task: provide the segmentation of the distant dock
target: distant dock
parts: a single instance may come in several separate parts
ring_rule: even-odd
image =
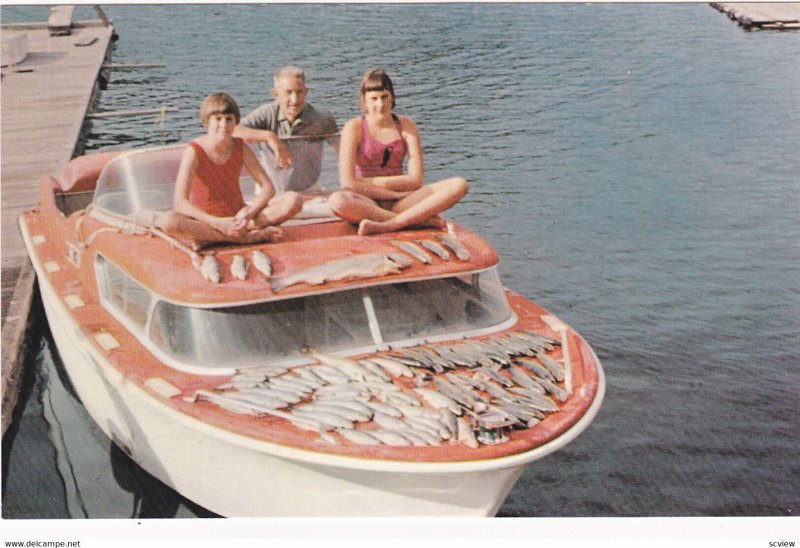
[[[710,5],[725,14],[730,18],[736,21],[743,27],[747,29],[780,30],[800,30],[800,3],[720,3],[714,2]]]
[[[59,173],[70,159],[82,152],[84,125],[88,112],[100,89],[101,72],[115,34],[113,25],[97,7],[98,20],[71,22],[71,6],[54,7],[49,22],[2,24],[3,59],[2,76],[2,152],[0,175],[2,217],[2,428],[5,433],[17,401],[23,363],[29,352],[28,329],[41,318],[32,318],[30,313],[34,295],[35,276],[20,235],[18,224],[19,214],[36,205],[39,180],[45,175]]]

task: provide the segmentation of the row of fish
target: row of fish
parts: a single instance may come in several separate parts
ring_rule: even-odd
[[[381,276],[396,272],[411,265],[411,259],[402,253],[377,253],[356,255],[311,266],[283,276],[272,277],[272,262],[262,250],[254,250],[251,255],[251,264],[269,280],[274,293],[297,283],[317,285],[330,281],[335,281],[347,278],[361,278]],[[440,243],[430,239],[414,242],[406,240],[391,240],[391,244],[425,264],[430,264],[431,256],[426,249],[444,260],[449,260],[451,250],[462,262],[470,259],[469,252],[453,233],[436,236]],[[202,256],[196,255],[193,264],[205,279],[213,283],[219,283],[222,278],[222,266],[213,254],[207,254]],[[245,280],[248,274],[248,263],[244,255],[233,255],[230,265],[231,276],[237,280]]]
[[[213,283],[219,283],[222,278],[222,269],[218,261],[214,255],[210,254],[202,255],[202,259],[197,255],[194,264],[195,268],[200,271],[201,275],[207,280]],[[254,250],[251,254],[251,261],[256,270],[260,272],[267,280],[272,274],[272,263],[269,257],[261,250]],[[246,279],[248,272],[248,263],[244,256],[236,254],[232,258],[230,268],[231,274],[234,279],[241,280]]]
[[[470,341],[488,349],[505,348],[504,359],[492,352],[492,362],[466,367],[450,367],[435,374],[421,360],[404,358],[420,352],[451,352],[451,346],[439,345],[406,349],[401,352],[375,354],[359,360],[332,356],[309,350],[308,354],[316,363],[292,368],[274,367],[240,370],[226,383],[213,390],[198,390],[189,400],[208,401],[235,413],[258,416],[273,416],[287,420],[298,428],[318,432],[323,442],[339,444],[344,441],[357,445],[437,446],[449,440],[473,447],[507,441],[503,428],[531,428],[557,409],[570,395],[558,384],[564,380],[564,366],[547,354],[558,342],[530,332],[520,331],[505,336],[482,341]],[[470,345],[469,352],[477,351]]]

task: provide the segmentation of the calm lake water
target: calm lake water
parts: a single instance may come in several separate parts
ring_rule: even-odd
[[[267,99],[273,69],[288,63],[305,66],[311,89],[309,102],[330,109],[341,122],[358,113],[357,87],[365,68],[382,65],[394,78],[398,112],[413,116],[420,126],[429,181],[459,174],[471,181],[470,194],[449,214],[493,243],[502,258],[501,273],[507,286],[538,301],[581,333],[596,351],[607,373],[607,394],[597,419],[575,442],[529,467],[500,510],[499,516],[796,516],[800,511],[800,368],[800,32],[747,32],[706,4],[628,4],[246,5],[111,5],[104,8],[120,34],[111,58],[118,63],[165,63],[168,68],[112,73],[98,110],[173,107],[161,125],[150,116],[94,122],[86,149],[101,150],[187,141],[202,132],[197,112],[202,97],[217,90],[232,93],[245,113]],[[210,515],[145,474],[115,449],[92,423],[61,378],[54,348],[46,332],[26,390],[24,412],[3,441],[3,518],[186,517]],[[2,21],[47,19],[47,7],[2,7]],[[78,19],[95,17],[87,6],[81,6]]]

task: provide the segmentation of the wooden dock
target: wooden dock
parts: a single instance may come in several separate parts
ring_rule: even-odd
[[[54,9],[50,22],[3,25],[1,35],[5,47],[17,37],[25,38],[14,42],[26,45],[26,54],[22,60],[2,67],[2,108],[1,112],[2,152],[0,163],[1,207],[2,315],[2,428],[5,433],[16,404],[23,365],[28,354],[28,331],[39,319],[29,314],[34,297],[35,277],[16,223],[20,213],[36,205],[39,180],[45,175],[59,173],[72,157],[82,152],[85,120],[92,104],[98,96],[102,65],[110,52],[109,46],[116,37],[113,26],[98,9],[98,20],[72,22],[64,13],[72,14],[68,6],[65,10]]]
[[[743,27],[747,29],[780,30],[800,30],[800,3],[719,3],[715,2],[710,5],[725,14],[730,18],[736,21]]]

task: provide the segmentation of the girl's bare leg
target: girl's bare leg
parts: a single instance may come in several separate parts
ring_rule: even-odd
[[[439,214],[456,204],[468,192],[468,184],[465,179],[457,177],[440,181],[424,186],[408,196],[397,202],[393,208],[394,216],[384,220],[374,220],[367,217],[360,221],[359,228],[359,234],[364,235],[398,230],[410,226],[432,226],[443,229],[444,223]]]
[[[256,243],[275,240],[281,236],[281,230],[274,227],[250,230],[242,236],[232,236],[219,231],[204,222],[171,211],[160,213],[156,216],[154,225],[168,235],[177,239],[187,244],[197,251],[213,243]]]
[[[302,208],[302,197],[297,192],[286,192],[286,193],[273,197],[265,208],[257,215],[256,228],[261,229],[266,227],[278,225],[293,217],[299,213]]]
[[[356,224],[365,219],[369,219],[377,221],[386,221],[394,217],[395,213],[389,210],[382,208],[373,200],[352,191],[336,191],[328,198],[328,202],[332,210],[341,218],[351,223]]]

